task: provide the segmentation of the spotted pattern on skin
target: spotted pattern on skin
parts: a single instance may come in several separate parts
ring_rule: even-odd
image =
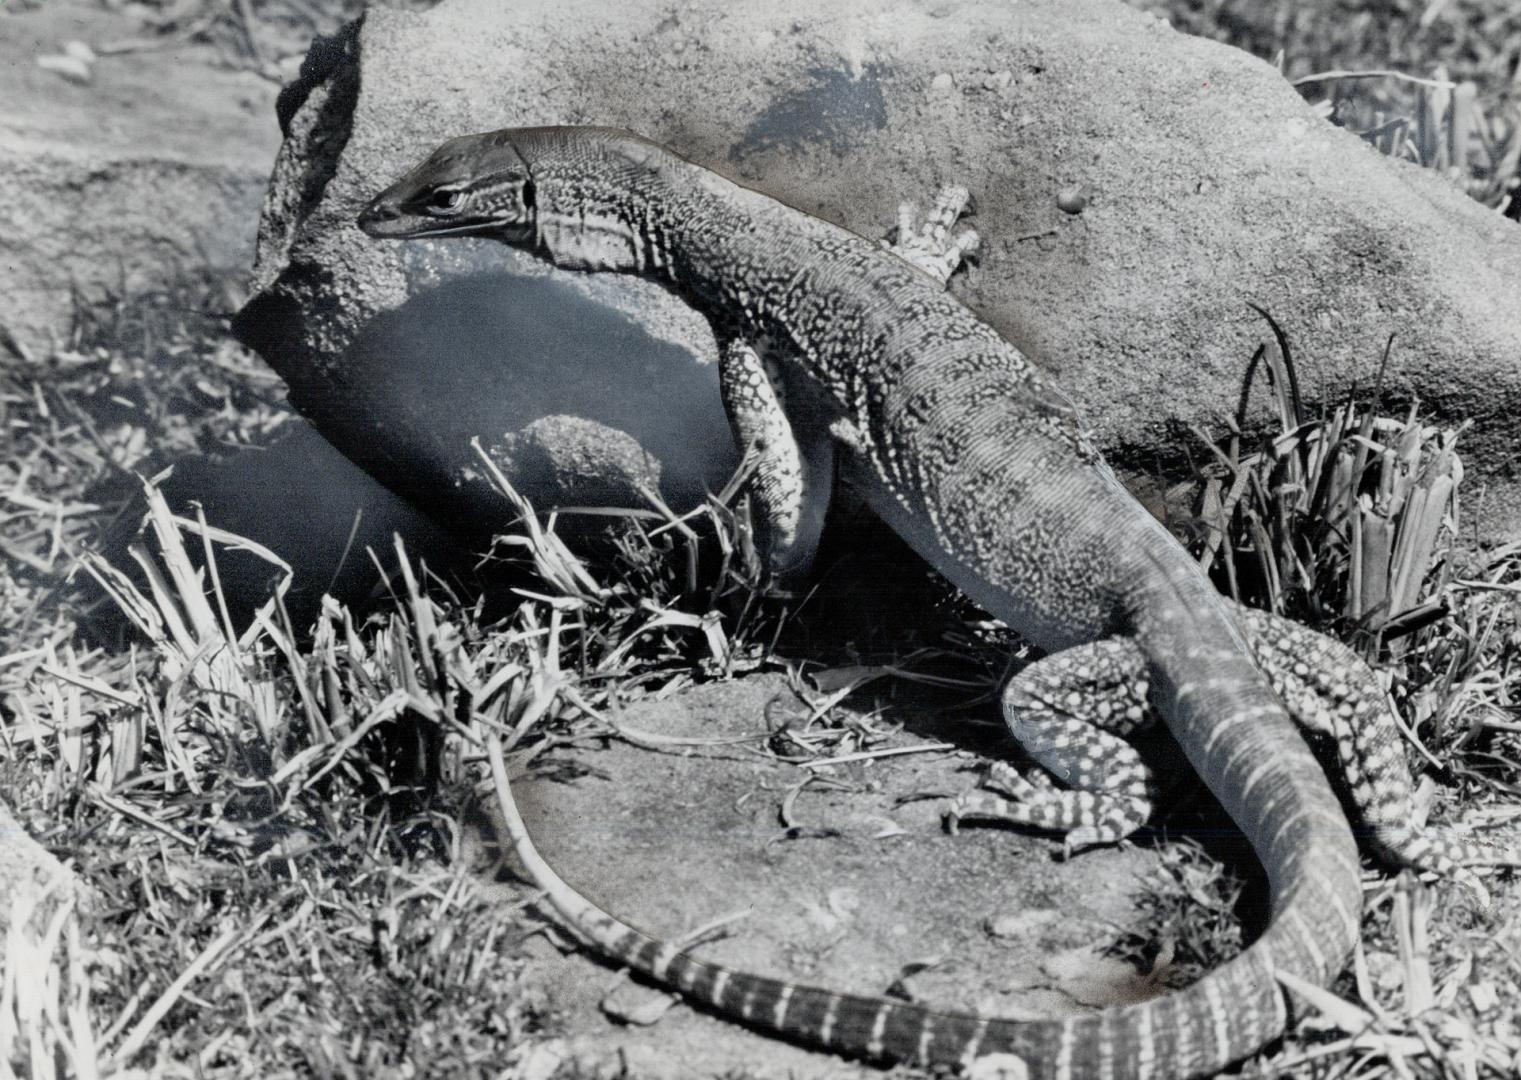
[[[817,546],[833,478],[832,451],[828,440],[798,438],[788,413],[781,360],[765,358],[785,354],[786,344],[767,334],[749,341],[744,319],[726,319],[721,326],[729,337],[720,351],[720,389],[738,447],[756,464],[749,490],[760,511],[764,549],[773,574],[782,581],[800,576],[808,568]],[[899,238],[886,248],[944,285],[979,244],[976,232],[968,229],[953,237],[950,231],[966,207],[970,196],[964,187],[949,185],[941,191],[929,216],[916,228],[917,211],[908,201],[899,206]],[[739,297],[741,311],[755,311],[755,299],[747,291]],[[892,468],[902,472],[892,448]],[[857,407],[853,412],[862,417],[870,411]]]
[[[1011,680],[1004,693],[1004,711],[1014,737],[1031,757],[1072,790],[1039,789],[1005,762],[994,764],[988,775],[987,786],[1003,791],[1013,802],[986,791],[969,793],[954,801],[946,811],[947,825],[954,830],[959,819],[992,819],[1065,833],[1069,850],[1118,841],[1140,827],[1150,815],[1156,795],[1150,772],[1132,747],[1123,740],[1146,716],[1143,682],[1127,679],[1124,646],[1106,641],[1085,654],[1076,667],[1088,677],[1082,687],[1073,687],[1057,669],[1036,664]],[[1092,712],[1099,724],[1086,718]]]
[[[1159,787],[1147,767],[1123,740],[1155,723],[1144,659],[1131,639],[1115,638],[1071,649],[1034,663],[1012,679],[1004,694],[1004,713],[1014,739],[1045,771],[1026,778],[1004,762],[991,765],[985,784],[1008,798],[984,790],[965,793],[949,803],[945,816],[953,829],[960,820],[999,821],[1062,833],[1080,833],[1085,844],[1116,842],[1146,823]],[[1335,737],[1339,779],[1350,800],[1359,832],[1372,854],[1388,863],[1470,881],[1460,868],[1469,865],[1521,865],[1521,847],[1478,843],[1438,827],[1414,828],[1414,795],[1398,727],[1376,675],[1356,653],[1334,640],[1284,618],[1244,607],[1236,608],[1254,654],[1293,719],[1305,732]],[[1243,785],[1245,795],[1272,772],[1272,762],[1256,762]],[[1073,790],[1060,792],[1038,789],[1034,780],[1053,777]],[[1242,716],[1259,717],[1275,709],[1270,704],[1243,711]],[[1200,659],[1219,658],[1220,649],[1196,649]]]
[[[748,490],[759,512],[763,545],[772,574],[782,580],[801,574],[811,562],[821,532],[833,479],[833,466],[827,439],[801,440],[794,431],[783,403],[779,381],[770,377],[768,363],[754,344],[735,338],[726,343],[720,353],[720,391],[738,446],[754,467]]]

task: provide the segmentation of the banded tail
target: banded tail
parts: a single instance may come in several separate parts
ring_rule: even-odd
[[[602,955],[745,1024],[851,1057],[921,1066],[970,1065],[985,1054],[1013,1054],[1039,1080],[1169,1080],[1210,1074],[1281,1035],[1287,1020],[1286,1002],[1275,975],[1281,970],[1322,985],[1339,971],[1357,938],[1361,896],[1357,856],[1345,819],[1308,750],[1294,732],[1275,700],[1250,661],[1224,644],[1201,651],[1196,641],[1229,642],[1236,630],[1217,595],[1210,592],[1204,610],[1219,620],[1212,627],[1196,606],[1185,619],[1164,604],[1136,630],[1144,648],[1153,656],[1159,706],[1186,727],[1205,730],[1178,740],[1192,749],[1195,766],[1249,837],[1269,873],[1275,917],[1265,933],[1241,956],[1182,991],[1130,1007],[1061,1020],[1019,1021],[942,1010],[902,1001],[846,993],[738,971],[698,959],[678,947],[648,936],[593,905],[562,880],[537,852],[513,801],[498,743],[490,744],[490,758],[508,835],[527,874],[567,925]],[[1192,600],[1190,582],[1179,581],[1177,593]]]

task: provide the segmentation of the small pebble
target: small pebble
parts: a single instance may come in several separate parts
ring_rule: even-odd
[[[997,72],[988,74],[983,80],[983,88],[990,90],[1000,90],[1009,86],[1013,80],[1012,71],[1002,70]]]
[[[942,94],[951,92],[954,88],[955,84],[952,75],[945,72],[935,75],[931,82],[931,88],[932,92]]]
[[[40,68],[53,72],[70,81],[80,84],[89,84],[92,80],[91,66],[86,62],[74,56],[62,55],[41,55],[35,60]]]
[[[1089,202],[1089,197],[1083,185],[1072,185],[1062,190],[1057,196],[1057,206],[1064,212],[1071,215],[1080,214],[1087,206]]]

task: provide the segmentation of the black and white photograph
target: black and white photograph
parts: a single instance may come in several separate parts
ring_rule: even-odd
[[[1203,1080],[1515,1080],[1521,1064],[1521,1],[1457,0],[0,0],[0,1080]]]

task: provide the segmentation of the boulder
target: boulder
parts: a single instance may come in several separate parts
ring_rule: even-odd
[[[559,415],[557,461],[613,455],[594,495],[639,503],[637,476],[655,480],[673,503],[721,482],[734,459],[714,391],[712,338],[686,307],[655,285],[623,277],[562,274],[491,241],[388,244],[363,237],[353,219],[366,200],[448,136],[512,125],[599,123],[630,128],[808,211],[867,235],[882,235],[901,197],[925,197],[950,180],[971,187],[984,244],[981,264],[952,284],[958,295],[1066,384],[1116,463],[1132,475],[1164,472],[1197,447],[1188,427],[1233,412],[1250,356],[1267,331],[1252,302],[1270,311],[1296,345],[1301,382],[1320,401],[1373,382],[1388,335],[1397,340],[1385,386],[1394,401],[1420,397],[1429,418],[1475,422],[1464,443],[1471,470],[1501,480],[1516,471],[1521,400],[1521,228],[1474,203],[1441,175],[1389,159],[1317,116],[1270,65],[1110,0],[842,0],[838,4],[567,0],[447,0],[423,13],[373,8],[360,27],[313,52],[302,84],[286,95],[286,132],[261,227],[256,295],[236,327],[290,382],[293,400],[330,439],[388,484],[434,510],[489,530],[506,508],[485,486],[468,437],[478,435],[509,474],[543,502],[579,502],[585,492],[557,490],[554,472],[518,453],[535,421]]]
[[[255,219],[279,138],[270,116],[275,87],[252,72],[230,70],[211,46],[144,40],[139,22],[99,5],[59,2],[5,14],[0,56],[0,181],[8,195],[0,204],[0,351],[41,356],[68,330],[76,303],[160,287],[189,272],[244,270],[252,256]],[[79,58],[99,52],[93,63]]]

